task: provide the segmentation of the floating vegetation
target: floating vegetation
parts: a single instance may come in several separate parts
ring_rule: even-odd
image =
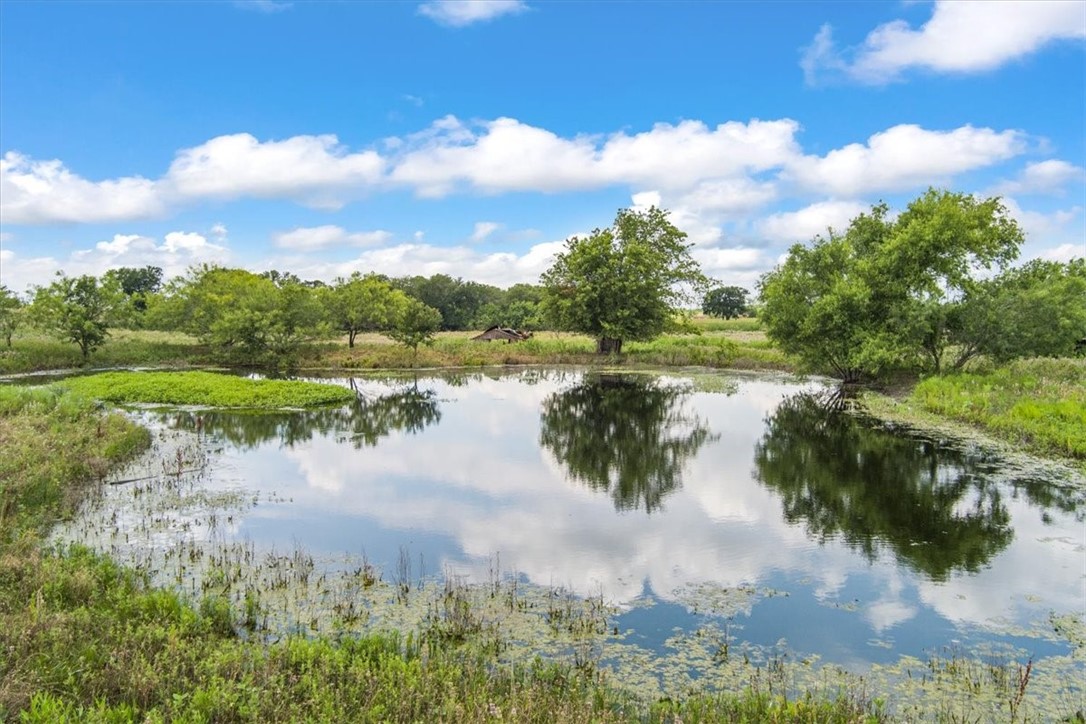
[[[211,406],[256,409],[296,408],[343,404],[354,399],[354,393],[340,386],[300,381],[256,379],[199,371],[170,372],[122,371],[75,377],[65,380],[59,384],[78,393],[92,398],[115,403],[138,403]]]

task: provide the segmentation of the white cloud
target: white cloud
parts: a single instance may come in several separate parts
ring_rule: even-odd
[[[1029,240],[1038,240],[1045,237],[1061,236],[1067,234],[1069,225],[1082,213],[1082,207],[1078,206],[1046,213],[1023,209],[1014,198],[1006,197],[1001,200],[1010,216],[1016,219]],[[1081,239],[1083,232],[1080,226],[1077,230],[1077,236]]]
[[[998,132],[988,128],[978,128],[968,125],[949,131],[933,131],[906,123],[871,136],[866,144],[853,143],[822,156],[803,156],[792,161],[784,174],[805,189],[840,196],[853,196],[881,191],[895,191],[924,186],[942,184],[957,174],[991,165],[1022,153],[1025,149],[1025,140],[1021,132],[1011,130]]]
[[[825,235],[828,229],[844,230],[853,218],[870,209],[867,205],[854,201],[825,201],[812,204],[796,211],[776,213],[756,223],[757,232],[768,241],[788,243],[808,241],[817,235]]]
[[[473,232],[470,238],[470,242],[477,243],[482,242],[502,226],[495,222],[485,221],[475,222]]]
[[[1066,263],[1077,258],[1086,258],[1086,241],[1078,243],[1067,243],[1051,248],[1043,250],[1036,257],[1049,261],[1054,261]]]
[[[719,241],[721,222],[740,220],[789,192],[799,191],[844,198],[946,183],[957,174],[996,164],[1024,151],[1026,140],[1021,131],[968,127],[936,132],[913,125],[899,125],[821,156],[805,155],[797,140],[800,125],[791,119],[722,123],[715,126],[689,120],[674,124],[660,123],[641,133],[567,137],[509,118],[467,123],[447,115],[417,134],[384,140],[378,150],[353,151],[340,145],[335,135],[304,135],[264,142],[247,133],[219,136],[198,146],[180,150],[165,175],[154,181],[132,176],[92,183],[70,172],[58,161],[36,161],[11,152],[3,159],[0,215],[5,223],[86,223],[143,218],[207,199],[280,198],[319,208],[335,209],[368,193],[406,187],[423,197],[442,197],[458,191],[494,194],[516,192],[559,193],[611,187],[628,188],[637,200],[651,193],[686,223],[692,240],[702,245]],[[1050,182],[1068,170],[1057,162],[1045,162],[1030,170],[1032,183]]]
[[[548,130],[524,124],[514,118],[499,118],[473,127],[451,116],[438,120],[428,131],[408,139],[391,173],[392,181],[413,186],[423,196],[445,196],[462,184],[486,193],[522,191],[558,192],[617,185],[679,189],[690,188],[703,180],[724,178],[773,169],[800,155],[795,137],[800,125],[789,119],[773,121],[727,122],[712,128],[699,121],[683,121],[676,125],[657,123],[651,130],[632,135],[621,132],[605,138],[586,136],[563,138]]]
[[[199,146],[181,150],[170,167],[167,178],[174,190],[181,196],[193,198],[210,197],[235,198],[245,196],[269,198],[289,198],[304,204],[320,208],[339,208],[344,204],[343,191],[349,189],[357,191],[380,182],[386,163],[376,151],[346,152],[335,135],[295,136],[282,141],[260,141],[246,132],[216,137]]]
[[[191,265],[203,263],[227,263],[230,259],[230,252],[223,246],[209,242],[203,235],[194,232],[174,231],[166,234],[160,245],[153,238],[136,234],[115,234],[111,239],[98,242],[92,248],[73,251],[67,258],[60,259],[49,256],[25,256],[5,249],[0,257],[0,282],[20,292],[30,286],[48,284],[59,269],[71,276],[89,274],[99,276],[109,269],[123,266],[138,267],[149,265],[161,267],[166,278],[181,274]]]
[[[517,14],[525,11],[529,8],[523,0],[429,0],[418,7],[418,13],[440,24],[453,27],[462,27],[476,23],[491,20],[504,15]]]
[[[324,225],[316,227],[301,227],[285,232],[280,232],[273,235],[274,244],[280,248],[302,251],[310,251],[347,246],[373,246],[386,243],[394,236],[389,232],[382,230],[355,232],[348,232],[341,227],[334,225]]]
[[[831,28],[824,25],[804,54],[801,64],[809,82],[815,81],[820,73],[843,74],[854,80],[870,83],[886,83],[898,78],[902,72],[911,68],[920,68],[938,72],[969,73],[991,70],[1032,53],[1054,40],[1086,38],[1086,3],[1055,0],[1003,0],[995,2],[941,0],[935,4],[931,18],[920,29],[913,29],[906,21],[898,20],[876,27],[860,46],[847,52],[848,59],[834,46]]]
[[[146,218],[162,214],[165,208],[155,182],[139,177],[128,177],[97,182],[91,182],[72,173],[58,160],[36,161],[16,152],[7,152],[0,162],[0,222],[7,224],[31,224],[75,222],[88,223]]]
[[[216,239],[225,239],[228,233],[227,227],[222,222],[218,222],[211,227],[209,231]]]
[[[330,280],[340,276],[349,276],[353,271],[372,272],[393,276],[445,274],[502,287],[506,287],[519,282],[536,283],[541,273],[552,264],[554,255],[563,249],[565,241],[553,241],[536,244],[521,254],[509,252],[480,253],[477,249],[467,246],[441,247],[419,242],[365,250],[355,258],[340,262],[315,262],[304,257],[269,261],[274,266],[281,261],[302,278]]]
[[[993,193],[1001,195],[1010,194],[1050,194],[1061,195],[1067,185],[1075,181],[1081,181],[1084,177],[1084,169],[1059,159],[1050,159],[1044,161],[1028,164],[1016,179],[1002,182],[994,187]]]

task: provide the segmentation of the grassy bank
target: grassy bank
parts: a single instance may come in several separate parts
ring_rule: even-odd
[[[309,382],[278,380],[257,380],[230,375],[199,371],[156,372],[146,371],[107,372],[70,378],[59,384],[80,396],[116,403],[147,403],[177,405],[201,405],[253,409],[272,409],[290,407],[308,407],[346,403],[356,397],[351,390],[339,386]]]
[[[754,320],[721,320],[703,319],[696,323],[702,334],[666,335],[650,342],[628,342],[622,355],[607,357],[595,355],[593,339],[582,335],[540,332],[531,340],[512,344],[471,341],[476,332],[441,332],[431,347],[421,347],[417,354],[379,334],[360,334],[353,349],[348,347],[345,338],[312,344],[301,349],[290,362],[292,366],[304,369],[368,370],[425,367],[430,368],[536,364],[597,364],[641,366],[706,366],[722,368],[793,370],[794,362],[770,345]],[[197,366],[215,364],[215,354],[185,334],[148,331],[115,330],[109,340],[84,363],[76,346],[35,333],[15,335],[11,349],[0,349],[0,375],[60,369],[147,366]]]
[[[918,409],[976,426],[1018,447],[1040,454],[1056,455],[1086,462],[1086,359],[1034,359],[1018,361],[989,371],[929,378],[916,385],[906,401]]]
[[[41,537],[52,521],[69,515],[107,469],[147,445],[147,434],[118,415],[106,414],[86,398],[56,388],[0,388],[0,516],[0,653],[0,721],[481,721],[501,718],[522,721],[861,721],[871,714],[870,704],[844,697],[790,700],[753,688],[740,695],[696,696],[685,702],[636,702],[604,684],[596,674],[557,663],[495,668],[489,661],[454,644],[389,634],[337,639],[295,636],[275,642],[235,634],[237,614],[224,599],[212,596],[190,603],[176,594],[149,586],[144,578],[83,547],[53,552],[42,547]]]

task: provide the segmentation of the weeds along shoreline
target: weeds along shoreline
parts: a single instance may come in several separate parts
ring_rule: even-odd
[[[680,695],[630,691],[603,662],[608,652],[608,607],[604,600],[580,600],[559,589],[529,590],[497,572],[485,585],[468,587],[450,573],[440,583],[415,576],[409,554],[389,573],[361,561],[331,577],[303,549],[263,556],[245,547],[172,546],[160,559],[120,566],[106,545],[49,547],[48,532],[99,493],[102,479],[153,442],[145,429],[68,390],[0,386],[0,436],[5,448],[0,496],[0,609],[11,624],[0,631],[0,719],[22,717],[30,721],[99,720],[488,720],[499,716],[529,721],[675,721],[680,720],[853,721],[960,717],[1013,719],[1081,711],[1081,690],[1060,688],[1080,670],[1085,647],[1080,622],[1064,619],[1052,622],[1076,653],[1055,661],[980,660],[954,651],[864,677],[779,657],[744,662],[724,631],[705,629],[677,642],[686,663],[712,670],[717,691],[691,685]],[[184,496],[185,471],[200,470],[197,455],[181,449],[160,455],[158,486]],[[324,602],[317,618],[291,607],[300,597]],[[390,624],[376,633],[364,626],[377,608]],[[224,517],[241,499],[216,501]],[[214,511],[204,523],[215,526]]]

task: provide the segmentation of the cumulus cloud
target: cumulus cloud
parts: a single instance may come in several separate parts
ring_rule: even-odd
[[[226,263],[230,261],[230,254],[226,247],[209,241],[203,235],[194,232],[174,231],[166,234],[161,243],[150,237],[137,234],[115,234],[111,239],[98,242],[91,248],[75,250],[66,258],[22,255],[9,250],[4,250],[0,267],[0,282],[19,292],[31,286],[48,284],[59,269],[72,277],[87,274],[99,276],[109,269],[125,266],[138,267],[149,265],[161,267],[166,278],[182,274],[190,265],[204,263]]]
[[[781,243],[805,242],[817,235],[825,235],[828,229],[844,230],[853,218],[870,209],[870,206],[854,201],[821,201],[795,211],[777,213],[759,221],[756,226],[757,233],[769,241]]]
[[[15,224],[65,223],[72,222],[89,223],[146,218],[163,214],[165,206],[155,182],[139,177],[127,177],[96,182],[86,180],[68,170],[59,160],[37,161],[16,152],[7,152],[0,162],[0,223]]]
[[[939,0],[935,4],[931,18],[917,30],[902,19],[875,27],[859,47],[840,51],[834,43],[830,26],[823,26],[804,52],[801,65],[809,82],[816,82],[820,77],[839,75],[861,82],[877,84],[893,81],[908,69],[917,68],[938,72],[969,73],[988,71],[1030,54],[1053,41],[1086,38],[1086,4],[1059,0],[1003,0],[996,2]]]
[[[991,191],[1000,195],[1011,194],[1045,194],[1062,195],[1067,185],[1076,181],[1082,181],[1086,175],[1083,168],[1059,159],[1051,159],[1028,164],[1017,178],[997,184]]]
[[[853,143],[822,156],[803,156],[792,160],[784,175],[807,190],[841,196],[854,196],[882,191],[895,191],[922,186],[943,184],[957,174],[991,165],[1016,156],[1025,150],[1026,142],[1022,132],[1010,130],[1000,132],[987,128],[978,128],[968,125],[949,131],[932,131],[910,124],[902,124],[871,136],[865,144]]]
[[[1036,257],[1049,261],[1053,261],[1066,263],[1074,259],[1086,258],[1086,241],[1078,243],[1066,243],[1058,246],[1042,250]]]
[[[1022,208],[1015,198],[1006,197],[1001,200],[1010,216],[1017,220],[1027,236],[1031,240],[1065,234],[1068,230],[1069,225],[1080,216],[1083,207],[1077,206],[1066,209],[1060,209],[1047,213]],[[1081,237],[1083,231],[1079,229],[1077,234]]]
[[[706,179],[715,179],[774,169],[799,154],[798,123],[789,119],[773,121],[727,122],[712,128],[699,121],[684,121],[676,125],[662,123],[645,132],[632,135],[621,132],[607,137],[577,136],[565,139],[550,131],[507,118],[470,125],[450,116],[439,120],[425,133],[416,135],[401,149],[390,179],[413,187],[423,196],[445,196],[463,185],[485,193],[520,191],[562,192],[613,185],[653,186],[663,188],[689,188]]]
[[[380,182],[386,164],[377,152],[369,150],[352,153],[341,147],[335,135],[295,136],[282,141],[260,141],[247,132],[216,137],[201,145],[180,151],[168,171],[167,180],[180,196],[234,198],[245,196],[268,198],[289,198],[317,208],[339,208],[344,204],[343,190],[365,188]]]
[[[896,126],[823,155],[805,155],[797,139],[801,126],[791,119],[731,121],[712,126],[696,120],[657,124],[644,132],[565,136],[509,118],[469,122],[447,115],[420,132],[380,143],[381,150],[345,148],[334,135],[304,135],[264,142],[247,133],[220,136],[178,152],[167,172],[157,180],[129,177],[97,181],[84,180],[57,161],[36,161],[10,151],[0,166],[0,216],[4,223],[30,224],[99,222],[145,218],[208,199],[270,198],[287,199],[310,207],[334,209],[370,193],[406,188],[423,197],[443,197],[453,193],[500,194],[514,192],[559,193],[612,187],[627,188],[635,194],[655,193],[678,217],[691,222],[691,239],[703,244],[719,240],[719,223],[744,218],[787,193],[804,192],[846,198],[950,182],[954,175],[999,163],[1025,151],[1026,139],[1020,131],[969,127],[934,131],[913,125]],[[1029,171],[1031,183],[1052,182],[1067,171],[1059,162],[1046,162]]]
[[[523,0],[430,0],[418,6],[418,13],[440,24],[452,27],[462,27],[481,22],[492,20],[501,16],[522,13],[529,8]]]
[[[348,232],[340,226],[332,225],[325,225],[316,227],[300,227],[289,231],[273,234],[273,241],[278,248],[302,251],[314,251],[338,247],[351,246],[365,247],[384,244],[393,238],[391,232],[379,230],[356,232]]]

